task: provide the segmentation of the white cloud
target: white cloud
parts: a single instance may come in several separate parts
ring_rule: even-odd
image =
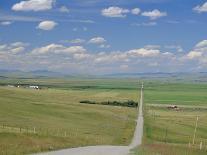
[[[21,47],[19,46],[25,47],[29,45],[28,43],[20,42],[16,42],[9,44],[13,47]]]
[[[132,26],[156,26],[157,24],[157,22],[145,22],[141,23],[133,23]]]
[[[92,20],[85,20],[75,19],[71,19],[69,20],[65,20],[67,21],[75,23],[83,23],[92,24],[96,22]]]
[[[193,60],[197,60],[200,64],[207,64],[207,60],[206,62],[207,58],[207,40],[204,40],[196,44],[195,48],[186,55],[187,59]]]
[[[102,44],[98,47],[103,48],[110,48],[111,46],[110,45]]]
[[[40,18],[35,17],[23,16],[12,15],[8,15],[0,14],[0,20],[3,21],[16,21],[31,22],[35,22],[42,21],[42,19]]]
[[[90,38],[89,43],[96,44],[102,44],[106,42],[106,40],[102,37],[95,37],[91,39]]]
[[[130,12],[128,9],[126,9],[114,6],[111,6],[111,7],[103,9],[101,12],[102,15],[106,17],[120,17],[118,18],[122,17],[126,17],[126,14]]]
[[[60,12],[65,13],[69,13],[70,11],[66,6],[62,6],[59,10]]]
[[[12,24],[12,22],[10,21],[2,21],[1,23],[0,21],[0,25],[7,26]]]
[[[93,70],[93,72],[101,73],[117,72],[126,71],[137,72],[142,71],[146,72],[155,71],[165,71],[170,72],[170,71],[197,70],[205,70],[207,66],[207,50],[206,39],[196,44],[192,50],[187,53],[177,53],[173,51],[173,49],[177,50],[175,45],[167,46],[169,47],[164,46],[162,47],[158,45],[148,45],[141,48],[123,51],[92,52],[87,50],[82,46],[68,46],[60,44],[55,44],[55,43],[40,47],[32,49],[27,49],[28,43],[18,42],[7,44],[0,45],[0,63],[3,64],[14,65],[16,66],[20,64],[24,67],[31,69],[32,68],[51,68],[52,70],[56,68],[61,71],[69,71],[73,70],[81,73]],[[172,48],[172,53],[164,50]],[[98,46],[105,45],[107,44],[98,44]],[[76,42],[79,42],[78,38]],[[30,51],[32,52],[25,52]]]
[[[52,21],[42,21],[42,23],[41,21],[37,27],[38,29],[47,30],[48,31],[53,29],[57,24],[56,22]]]
[[[204,40],[200,42],[195,46],[198,48],[205,47],[206,46],[207,48],[207,40]]]
[[[55,2],[55,0],[29,0],[25,1],[22,1],[13,5],[12,10],[17,11],[43,11],[52,9],[53,5]]]
[[[25,47],[18,47],[11,49],[11,52],[14,54],[16,54],[24,51],[25,49]]]
[[[15,42],[13,43],[0,45],[0,53],[2,53],[10,55],[15,55],[21,53],[25,51],[25,49],[29,44],[21,42]]]
[[[85,53],[86,51],[86,49],[81,46],[72,46],[66,47],[62,45],[58,44],[50,44],[48,45],[43,47],[37,48],[32,51],[32,54],[68,54]]]
[[[73,58],[76,60],[80,60],[78,61],[83,60],[90,58],[91,56],[91,55],[84,53],[77,53],[73,55]]]
[[[203,57],[202,56],[202,52],[194,51],[192,51],[188,53],[187,56],[189,59],[194,59]]]
[[[206,1],[203,5],[199,5],[193,8],[193,10],[199,13],[206,12],[207,12],[207,3]]]
[[[83,39],[78,39],[80,38],[72,40],[71,39],[70,43],[75,44],[80,44],[85,42],[85,40]]]
[[[122,62],[126,62],[128,61],[128,57],[126,53],[124,52],[113,52],[109,53],[100,53],[95,56],[94,61],[96,63],[113,63]]]
[[[139,8],[135,8],[131,10],[131,13],[135,15],[139,15],[141,11]]]
[[[162,12],[156,9],[155,10],[143,12],[142,15],[143,16],[149,17],[151,20],[155,20],[162,17],[167,16],[167,13],[166,12]]]
[[[160,51],[156,49],[148,49],[143,48],[139,49],[136,49],[128,51],[127,54],[131,56],[135,57],[139,56],[137,57],[154,57],[159,55],[160,53]]]
[[[183,52],[184,51],[182,47],[179,45],[166,45],[165,48],[168,49],[175,50],[177,52]]]

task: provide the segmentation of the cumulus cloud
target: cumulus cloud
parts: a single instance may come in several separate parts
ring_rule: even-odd
[[[68,70],[69,71],[73,70],[82,72],[86,71],[91,70],[98,72],[107,73],[116,71],[117,72],[124,70],[125,71],[130,71],[134,72],[141,71],[181,71],[185,69],[191,70],[195,69],[203,70],[207,65],[207,49],[206,40],[203,40],[195,45],[193,49],[187,53],[184,52],[180,53],[165,51],[168,49],[164,46],[162,47],[158,45],[147,45],[141,48],[137,48],[129,50],[123,51],[92,52],[88,50],[82,46],[68,46],[60,44],[55,43],[31,49],[27,48],[28,44],[21,42],[17,42],[8,44],[4,44],[0,45],[0,62],[6,64],[6,62],[11,65],[11,61],[15,67],[17,63],[25,66],[29,68],[33,67],[42,68],[42,67],[46,68],[56,69],[64,71]],[[176,51],[176,46],[170,46],[167,48],[175,48]],[[100,46],[105,44],[97,44]],[[103,49],[100,51],[104,51]]]
[[[101,12],[102,15],[106,17],[113,17],[111,18],[116,17],[121,18],[126,17],[126,14],[130,12],[128,9],[126,9],[114,6],[111,6],[111,7],[103,9]]]
[[[55,28],[56,25],[57,27],[57,23],[53,21],[42,21],[42,23],[41,21],[37,27],[39,29],[43,30],[47,30],[47,31],[51,30]]]
[[[106,40],[102,37],[93,37],[95,38],[91,38],[89,41],[89,43],[94,44],[102,44],[106,42]]]
[[[15,42],[13,43],[0,45],[0,53],[9,54],[9,55],[13,55],[21,53],[25,51],[25,49],[29,44],[21,42]]]
[[[207,3],[206,1],[203,5],[199,5],[193,8],[193,10],[199,13],[206,12],[207,12]]]
[[[160,53],[160,51],[156,49],[148,49],[142,48],[140,49],[136,49],[128,51],[127,54],[134,57],[154,57],[159,55]]]
[[[28,0],[26,1],[22,1],[13,5],[12,8],[12,10],[17,11],[43,11],[52,9],[53,5],[55,2],[55,0]]]
[[[67,47],[59,44],[49,44],[49,45],[34,49],[32,52],[32,54],[70,54],[85,53],[86,51],[86,49],[81,46],[71,46]]]
[[[196,45],[192,51],[191,51],[186,55],[187,59],[194,60],[198,61],[200,64],[207,64],[207,40],[204,40],[200,42],[196,44]]]
[[[143,12],[142,15],[143,16],[149,17],[151,20],[155,20],[162,17],[167,16],[167,13],[166,12],[162,12],[156,9],[155,10]]]
[[[135,8],[131,10],[131,13],[135,15],[139,15],[141,11],[139,8]]]
[[[91,58],[91,55],[86,53],[77,53],[73,55],[73,58],[76,60],[80,60],[78,61],[87,59]]]
[[[188,53],[187,56],[189,59],[201,58],[202,56],[202,52],[196,51],[192,51]]]
[[[62,6],[59,10],[60,12],[65,13],[69,13],[70,11],[66,6]]]
[[[202,41],[197,44],[196,43],[196,48],[198,48],[207,47],[207,40],[204,40]]]

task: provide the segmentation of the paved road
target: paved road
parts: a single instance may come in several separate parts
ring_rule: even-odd
[[[143,102],[143,85],[142,83],[141,92],[139,106],[139,112],[137,120],[137,124],[132,142],[131,143],[129,146],[93,146],[74,148],[57,151],[45,153],[37,154],[38,155],[128,155],[131,149],[141,144],[142,143],[143,127],[143,114],[142,110]]]

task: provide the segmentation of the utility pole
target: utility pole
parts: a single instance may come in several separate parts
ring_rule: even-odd
[[[199,117],[197,116],[195,127],[193,139],[193,146],[195,144],[195,140],[197,128],[198,122]]]

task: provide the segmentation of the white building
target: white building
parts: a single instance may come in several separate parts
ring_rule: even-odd
[[[34,89],[39,89],[39,86],[29,86],[29,88]]]

